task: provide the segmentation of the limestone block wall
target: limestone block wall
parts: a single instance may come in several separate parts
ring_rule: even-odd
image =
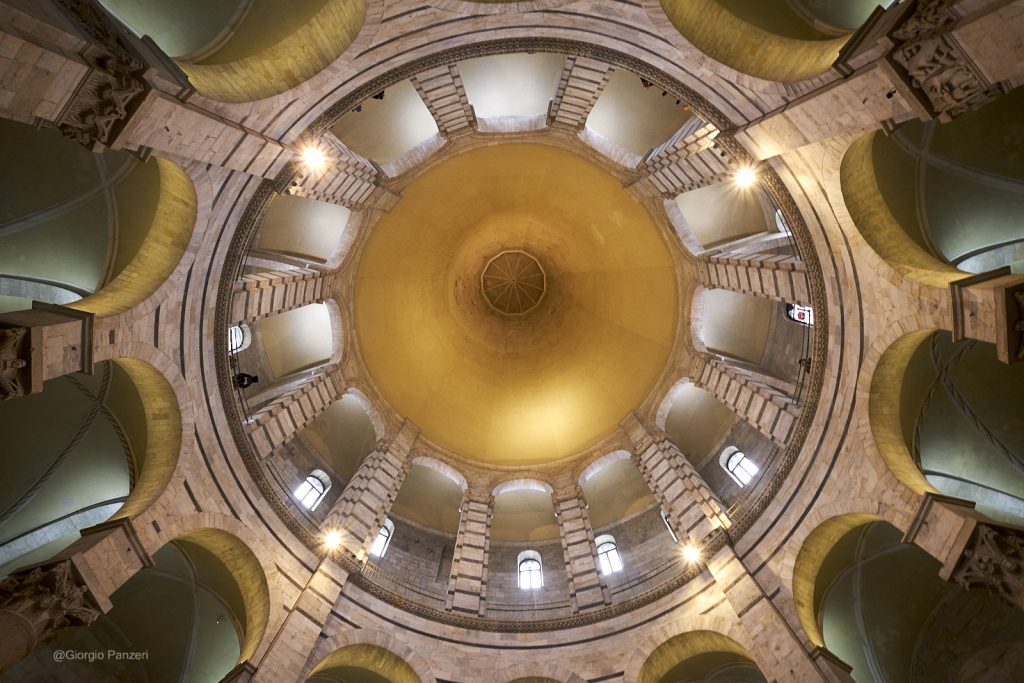
[[[566,615],[570,613],[568,580],[565,571],[564,557],[560,540],[531,543],[527,542],[517,543],[491,541],[490,545],[487,588],[487,616],[491,618],[520,619],[539,619]],[[541,555],[544,581],[543,589],[523,590],[518,587],[518,567],[517,560],[519,553],[527,549],[536,551]]]
[[[455,537],[406,521],[392,514],[389,518],[395,524],[395,531],[384,557],[370,557],[369,561],[387,575],[389,583],[393,583],[409,598],[438,608],[442,606],[445,599],[455,542]]]
[[[679,559],[680,547],[674,543],[660,515],[660,507],[654,506],[620,522],[594,530],[595,536],[609,534],[613,536],[623,562],[623,570],[603,576],[611,593],[613,604],[661,584],[679,573],[680,567]]]

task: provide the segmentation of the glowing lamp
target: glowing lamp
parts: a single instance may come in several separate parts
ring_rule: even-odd
[[[756,181],[756,173],[754,169],[750,167],[742,167],[735,173],[735,183],[741,187],[748,187]]]

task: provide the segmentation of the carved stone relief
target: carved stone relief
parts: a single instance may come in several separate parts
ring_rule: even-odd
[[[26,327],[0,328],[0,400],[9,399],[26,394],[29,383],[28,372],[28,331]]]
[[[986,590],[1009,604],[1024,608],[1024,537],[1012,530],[978,523],[976,532],[969,547],[965,549],[960,563],[950,580],[966,588],[980,588]]]
[[[15,614],[32,628],[35,642],[45,641],[59,629],[90,624],[100,616],[101,611],[90,603],[87,588],[77,580],[70,561],[65,561],[47,569],[37,568],[23,574],[15,574],[0,582],[0,613]]]

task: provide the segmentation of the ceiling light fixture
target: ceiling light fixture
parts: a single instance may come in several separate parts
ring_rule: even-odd
[[[328,550],[335,550],[341,546],[342,538],[341,532],[337,530],[333,530],[328,532],[324,535],[323,542],[324,547]]]
[[[738,169],[734,177],[736,184],[741,187],[749,187],[756,181],[757,177],[756,171],[751,166],[745,166]]]
[[[688,544],[683,547],[682,554],[685,561],[692,564],[700,561],[701,557],[701,551],[695,546],[691,544]]]
[[[326,154],[320,147],[313,143],[308,143],[301,148],[299,155],[302,163],[308,172],[318,174],[322,172],[326,169],[328,158]]]

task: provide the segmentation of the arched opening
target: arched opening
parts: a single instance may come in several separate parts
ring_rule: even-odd
[[[238,0],[210,3],[188,0],[172,3],[152,3],[135,0],[100,0],[109,12],[138,36],[148,35],[179,65],[199,92],[213,99],[228,102],[245,102],[269,97],[299,85],[325,68],[348,48],[362,29],[366,14],[364,0],[296,0],[287,4],[268,0]]]
[[[675,636],[660,645],[646,658],[640,672],[638,683],[766,683],[766,679],[745,649],[740,644],[728,637],[712,631],[692,631]]]
[[[603,534],[595,538],[595,543],[597,550],[597,557],[599,570],[604,575],[608,575],[623,571],[624,566],[622,559],[618,550],[618,546],[613,536],[609,534]]]
[[[596,460],[584,470],[580,478],[580,486],[587,504],[586,512],[595,536],[598,566],[608,587],[613,601],[624,599],[657,585],[675,574],[671,569],[677,562],[678,550],[661,517],[661,510],[632,458],[626,451],[615,451]],[[613,572],[604,572],[601,559],[602,538],[614,541],[618,564],[609,556],[608,568],[621,567]]]
[[[226,532],[214,529],[202,529],[179,536],[153,554],[154,566],[143,568],[112,594],[113,608],[89,626],[59,631],[52,640],[41,645],[5,673],[9,680],[39,680],[49,676],[69,676],[76,680],[181,680],[216,681],[224,677],[237,663],[251,658],[266,631],[270,604],[267,580],[258,559],[240,539]],[[134,659],[111,657],[60,660],[52,654],[57,650],[87,652],[128,652],[149,653]]]
[[[502,484],[494,490],[494,510],[492,518],[488,566],[495,568],[488,573],[487,598],[487,616],[491,618],[516,619],[542,618],[569,615],[570,611],[568,579],[565,572],[563,550],[550,487],[536,480],[520,480]],[[542,573],[542,583],[528,588],[520,588],[521,562],[528,559],[537,562],[524,568]]]
[[[1024,128],[1018,114],[1024,103],[1024,93],[1018,89],[990,104],[947,123],[912,121],[888,135],[873,133],[854,143],[843,158],[841,169],[843,196],[858,230],[880,257],[904,274],[940,287],[968,273],[980,273],[1008,265],[1016,272],[1024,272],[1024,231],[1018,218],[1024,210],[1024,159],[1017,151]]]
[[[899,680],[960,681],[979,677],[992,681],[1014,680],[1024,662],[1024,614],[980,590],[967,590],[938,578],[939,563],[915,545],[902,542],[902,533],[890,524],[855,514],[826,521],[808,537],[798,556],[794,572],[794,592],[810,638],[851,666],[853,679],[859,683]]]
[[[440,608],[445,604],[459,527],[466,481],[458,472],[441,462],[417,455],[392,505],[389,517],[370,550],[371,561],[381,572],[380,581],[395,591],[421,603]],[[373,554],[376,547],[388,548],[386,553]]]
[[[276,196],[269,204],[261,225],[254,256],[280,260],[299,266],[310,264],[335,267],[340,264],[355,237],[352,225],[356,222],[351,210],[345,206],[292,195],[282,194]]]
[[[719,460],[720,465],[741,488],[750,484],[759,471],[758,465],[743,452],[734,446],[730,446],[722,451]]]
[[[421,679],[407,662],[397,655],[381,647],[367,644],[355,644],[346,646],[328,655],[317,665],[306,679],[307,683],[337,683],[337,681],[347,681],[371,683],[423,683]]]
[[[330,312],[326,304],[315,303],[258,320],[252,324],[255,339],[251,348],[263,353],[266,365],[264,371],[259,375],[264,385],[292,374],[316,368],[327,363],[335,352],[335,337]]]
[[[743,188],[730,180],[683,192],[671,200],[666,200],[666,209],[677,232],[689,250],[696,255],[710,249],[759,251],[770,253],[792,253],[792,243],[784,224],[780,225],[776,208],[763,190],[758,187]]]
[[[872,379],[870,410],[872,429],[879,450],[894,473],[915,492],[936,491],[951,496],[975,501],[979,511],[992,518],[1014,524],[1024,522],[1024,425],[1018,408],[1024,400],[1024,370],[1017,365],[1006,366],[996,359],[994,345],[968,340],[953,342],[949,332],[925,330],[901,337],[883,355]]]
[[[180,261],[191,238],[197,214],[197,198],[191,179],[172,162],[158,158],[143,162],[124,152],[106,151],[98,155],[62,137],[57,130],[37,129],[8,120],[0,120],[0,143],[6,152],[0,170],[2,200],[0,214],[0,311],[29,309],[31,300],[66,305],[103,316],[123,312],[147,299],[166,281]]]
[[[155,368],[141,361],[124,359],[97,364],[92,376],[78,373],[48,381],[44,392],[0,403],[0,427],[10,454],[0,490],[0,576],[49,558],[79,538],[81,530],[113,518],[133,517],[146,509],[162,494],[176,466],[181,444],[181,418],[175,392]]]
[[[549,104],[555,96],[565,61],[564,55],[545,53],[492,55],[468,60],[457,63],[467,98],[477,118],[478,128],[482,131],[534,130],[545,127]]]
[[[321,470],[315,469],[310,473],[296,489],[293,495],[302,507],[313,512],[321,502],[331,487],[331,481],[328,475]]]
[[[517,568],[518,586],[520,590],[538,590],[544,587],[542,559],[541,554],[534,550],[528,549],[519,553],[516,564]]]
[[[840,0],[789,2],[782,0],[661,0],[661,7],[679,33],[700,50],[719,62],[741,73],[772,81],[800,81],[823,73],[830,68],[853,30],[828,24],[827,20],[846,23],[865,20],[876,5],[875,1],[861,0],[845,3]]]
[[[372,544],[369,553],[372,557],[383,557],[387,552],[395,533],[395,524],[386,517]]]

